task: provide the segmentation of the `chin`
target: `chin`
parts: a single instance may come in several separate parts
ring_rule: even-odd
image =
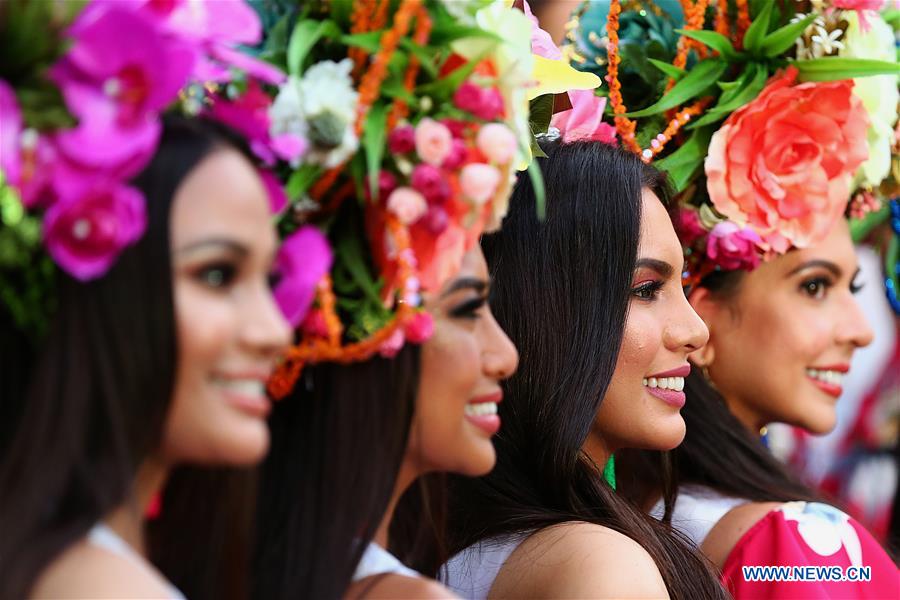
[[[814,435],[823,435],[827,434],[833,430],[837,423],[836,412],[833,407],[827,408],[817,407],[806,412],[798,422],[792,423],[797,426]]]
[[[220,462],[226,465],[239,467],[252,466],[260,463],[265,457],[269,450],[270,440],[269,432],[265,423],[261,422],[257,425],[243,428],[241,432],[236,432],[224,442],[220,456]]]
[[[465,461],[463,468],[458,470],[458,474],[470,477],[478,477],[486,475],[493,469],[496,463],[496,453],[492,443],[487,441],[488,448],[481,448],[483,444],[479,443],[478,448],[474,448],[468,460]]]
[[[682,443],[686,434],[686,424],[679,413],[672,418],[668,419],[652,432],[652,436],[648,437],[645,442],[641,447],[645,449],[663,451],[668,451],[674,449]]]

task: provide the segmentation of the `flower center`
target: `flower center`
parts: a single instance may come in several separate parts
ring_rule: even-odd
[[[75,239],[80,241],[84,241],[90,236],[92,228],[89,220],[85,218],[80,218],[75,221],[72,226],[72,234]]]

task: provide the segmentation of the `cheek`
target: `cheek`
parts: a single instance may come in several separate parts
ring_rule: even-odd
[[[662,333],[658,323],[650,315],[644,314],[639,310],[632,310],[628,315],[622,343],[610,388],[634,390],[638,387],[642,387],[642,379],[649,374],[655,358],[662,347]]]
[[[475,391],[481,372],[480,358],[475,337],[472,333],[452,325],[436,321],[435,333],[422,347],[422,372],[420,385],[419,404],[423,415],[434,412],[460,412]]]

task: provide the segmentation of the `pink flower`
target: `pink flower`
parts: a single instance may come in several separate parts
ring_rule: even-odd
[[[432,235],[439,235],[445,231],[449,224],[449,216],[445,208],[436,205],[429,207],[428,211],[423,219],[425,226]]]
[[[138,240],[146,227],[146,206],[142,195],[136,188],[106,181],[97,180],[93,181],[72,181],[66,186],[59,189],[60,197],[45,213],[43,225],[44,242],[50,255],[59,266],[73,277],[83,281],[93,279],[104,274],[119,255],[122,249]]]
[[[454,138],[452,142],[450,151],[441,166],[445,169],[454,170],[461,166],[468,154],[466,145],[464,141],[460,139]]]
[[[525,1],[523,7],[524,13],[531,22],[531,44],[532,52],[539,56],[553,60],[559,60],[563,58],[561,50],[557,47],[549,33],[540,27],[538,20],[531,10],[527,1]]]
[[[478,111],[481,103],[482,95],[482,88],[478,85],[470,81],[464,81],[457,89],[453,96],[453,102],[455,107],[468,112],[474,114]]]
[[[248,142],[254,154],[269,165],[274,164],[276,157],[270,136],[270,120],[268,112],[271,104],[271,99],[255,81],[251,80],[245,92],[234,100],[227,99],[220,95],[210,96],[211,106],[205,111],[206,115],[230,127],[242,135]]]
[[[674,224],[675,229],[682,244],[686,247],[690,247],[699,239],[703,237],[707,234],[707,230],[702,226],[697,211],[689,209],[680,209]]]
[[[308,225],[302,227],[285,239],[279,249],[275,264],[275,269],[281,277],[274,291],[274,297],[286,319],[293,327],[297,327],[303,320],[313,300],[316,287],[321,279],[331,269],[332,259],[332,251],[326,238],[316,227]]]
[[[405,325],[404,330],[406,340],[415,344],[421,344],[428,340],[434,333],[434,320],[430,313],[423,311],[417,311]]]
[[[791,246],[806,247],[822,239],[842,216],[848,200],[852,175],[869,154],[866,136],[868,118],[860,100],[852,93],[853,84],[851,80],[793,85],[798,71],[791,66],[786,72],[772,79],[756,99],[733,113],[712,137],[705,164],[710,199],[718,212],[739,225],[752,227],[772,249],[782,254]]]
[[[476,144],[478,148],[488,159],[492,163],[503,165],[507,164],[513,157],[515,153],[517,141],[512,131],[505,125],[501,123],[490,123],[483,126],[479,131],[476,138]]]
[[[409,225],[417,221],[427,212],[428,206],[424,197],[417,191],[409,187],[397,187],[389,196],[387,202],[387,209],[392,213],[404,224]]]
[[[449,129],[454,139],[455,140],[464,138],[466,130],[470,123],[462,120],[445,118],[440,121],[443,124]]]
[[[483,90],[481,101],[477,111],[474,114],[481,119],[489,121],[494,120],[502,116],[504,108],[504,102],[503,97],[498,89],[492,88]]]
[[[382,170],[379,174],[378,181],[378,195],[377,197],[379,201],[386,201],[390,194],[397,186],[397,181],[395,176],[389,171]],[[365,194],[367,199],[371,201],[372,199],[368,185],[365,188]]]
[[[451,194],[451,189],[446,179],[439,169],[431,165],[422,163],[416,166],[413,171],[410,180],[412,187],[421,193],[429,204],[441,204],[447,201]]]
[[[750,228],[741,228],[730,220],[715,224],[707,239],[706,253],[708,258],[725,270],[743,269],[748,271],[756,268],[760,262],[759,247],[763,242],[759,235]]]
[[[270,209],[273,214],[278,214],[287,206],[288,202],[287,196],[278,178],[268,169],[260,169],[258,172],[267,192],[270,205]]]
[[[501,175],[499,170],[493,166],[481,163],[471,163],[462,168],[460,179],[460,184],[463,194],[470,200],[476,204],[480,205],[486,203],[494,194],[500,181]]]
[[[438,166],[445,160],[450,151],[452,140],[452,135],[446,126],[429,118],[423,118],[416,127],[414,136],[416,151],[420,158],[427,163]]]
[[[394,358],[402,348],[405,342],[404,331],[398,327],[391,335],[390,337],[383,342],[379,348],[379,355],[385,358]]]
[[[299,165],[299,161],[309,148],[309,142],[298,134],[285,133],[271,137],[269,146],[276,156],[295,167]]]
[[[603,114],[606,106],[606,98],[596,96],[592,90],[575,90],[568,93],[573,108],[556,114],[551,119],[551,126],[559,129],[565,143],[569,143],[580,140],[597,141],[613,145],[616,143],[616,132],[614,127],[602,121]]]
[[[415,129],[410,125],[404,125],[395,128],[388,136],[388,146],[391,153],[396,154],[405,154],[414,150],[416,146],[415,135]]]
[[[0,79],[0,171],[2,171],[7,182],[17,186],[19,180],[21,163],[20,158],[20,147],[23,122],[20,109],[13,89],[6,81]]]
[[[308,336],[325,338],[329,335],[323,312],[319,309],[311,309],[307,314],[300,327],[304,335]]]

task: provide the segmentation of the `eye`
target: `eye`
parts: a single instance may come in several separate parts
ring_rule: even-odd
[[[852,294],[856,294],[862,290],[865,286],[865,283],[858,283],[855,281],[851,281],[850,286],[849,284],[849,289]]]
[[[648,281],[632,288],[631,293],[635,298],[646,301],[654,301],[658,296],[659,291],[663,286],[663,281]]]
[[[832,284],[830,280],[824,277],[818,277],[806,280],[800,285],[801,292],[814,299],[823,299],[828,289]]]
[[[198,281],[207,286],[214,289],[220,289],[228,287],[234,279],[237,270],[234,265],[226,263],[219,263],[205,266],[198,271],[195,276]]]
[[[450,310],[449,315],[454,318],[477,319],[480,317],[480,309],[486,305],[487,301],[487,297],[477,297],[464,302]]]

